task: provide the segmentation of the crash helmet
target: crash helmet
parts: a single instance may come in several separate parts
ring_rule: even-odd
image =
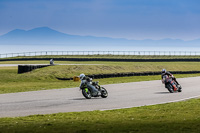
[[[166,73],[166,69],[162,69],[162,73]]]
[[[82,81],[85,76],[85,74],[80,74],[80,75],[79,77]]]

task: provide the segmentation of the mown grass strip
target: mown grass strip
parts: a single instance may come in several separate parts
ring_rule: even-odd
[[[1,82],[0,90],[0,94],[7,93],[23,92],[30,91],[46,90],[51,89],[70,88],[75,87],[79,87],[80,83],[80,82],[69,81],[65,81],[57,80],[56,81],[50,80],[46,80],[36,81],[38,80],[32,81],[33,80],[28,81],[18,80],[17,79],[13,81]],[[112,84],[123,83],[134,82],[147,81],[156,80],[160,80],[161,76],[159,75],[155,75],[157,76],[141,76],[123,77],[110,78],[102,79],[94,79],[94,81],[99,81],[101,85]],[[184,74],[182,75],[174,75],[178,78],[180,78],[191,77],[200,76],[200,74]]]

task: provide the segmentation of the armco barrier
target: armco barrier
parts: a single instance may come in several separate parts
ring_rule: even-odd
[[[137,76],[142,76],[157,75],[161,75],[161,72],[131,72],[129,73],[120,73],[104,74],[99,74],[85,75],[87,76],[94,79],[109,78],[118,77],[122,77]],[[171,71],[172,74],[193,74],[200,73],[200,71]],[[58,78],[56,79],[63,80],[73,80],[73,78]]]
[[[50,66],[51,65],[18,65],[18,74],[19,74],[32,71],[32,70],[45,67]]]

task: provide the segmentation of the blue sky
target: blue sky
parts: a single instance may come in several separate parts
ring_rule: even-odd
[[[77,35],[87,35],[103,37],[123,38],[140,40],[143,39],[153,39],[155,40],[167,38],[187,40],[197,39],[200,38],[200,7],[199,9],[200,1],[198,0],[0,0],[0,36],[14,29],[20,29],[29,30],[33,28],[45,26],[59,31],[65,33]]]

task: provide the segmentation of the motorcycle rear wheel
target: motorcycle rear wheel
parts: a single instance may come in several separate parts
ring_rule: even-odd
[[[174,92],[173,87],[171,84],[167,84],[167,88],[170,93],[173,93]]]
[[[81,90],[83,91],[82,92],[83,96],[87,99],[91,99],[92,96],[90,90],[86,88]]]
[[[107,90],[103,87],[101,87],[101,96],[102,98],[106,98],[108,95],[108,94]]]

